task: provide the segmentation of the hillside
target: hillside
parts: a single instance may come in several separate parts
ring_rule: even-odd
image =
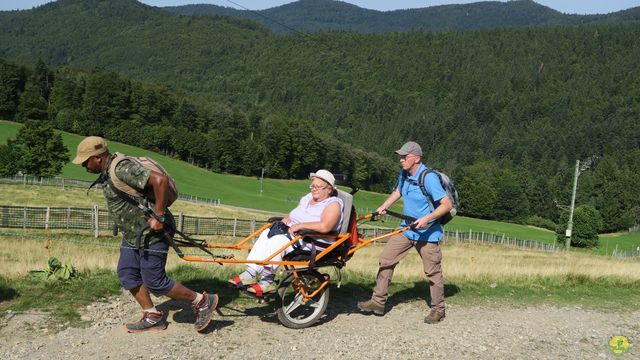
[[[264,179],[262,184],[264,193],[260,194],[260,180],[253,177],[238,176],[211,172],[167,156],[116,142],[109,142],[110,151],[123,153],[134,156],[151,156],[163,165],[174,178],[181,193],[189,194],[211,199],[220,199],[223,204],[281,212],[288,212],[295,206],[300,197],[308,192],[308,180],[286,180]],[[360,208],[376,208],[384,199],[386,195],[360,191],[355,198],[355,204]],[[61,176],[69,178],[91,181],[95,180],[96,175],[88,173],[81,167],[69,162],[63,169]],[[5,144],[7,139],[15,137],[20,124],[0,120],[0,144]],[[73,155],[78,144],[84,137],[78,135],[62,132],[63,141]]]
[[[211,16],[179,16],[129,0],[101,1],[64,0],[29,11],[0,13],[0,56],[24,64],[34,63],[38,56],[50,64],[89,68],[100,66],[137,79],[167,84],[201,96],[204,104],[213,100],[246,111],[248,121],[240,122],[236,112],[202,106],[204,117],[218,121],[220,112],[227,117],[212,131],[207,128],[198,134],[218,138],[220,146],[243,135],[242,142],[253,137],[251,129],[260,129],[266,144],[250,144],[242,150],[249,155],[297,141],[296,148],[312,155],[288,158],[278,177],[292,176],[286,171],[298,165],[314,166],[318,160],[339,165],[344,154],[393,157],[393,150],[408,139],[418,140],[427,151],[426,161],[453,176],[464,201],[462,211],[477,217],[525,222],[532,214],[558,222],[570,199],[575,160],[598,155],[598,166],[581,175],[577,204],[593,206],[607,216],[606,231],[622,230],[640,221],[639,189],[631,184],[639,183],[640,93],[640,42],[640,25],[636,21],[439,33],[415,32],[368,35],[352,33],[321,33],[278,36],[249,21]],[[367,181],[389,189],[394,183],[387,166],[349,162],[348,167],[357,177],[375,175]],[[118,113],[122,136],[140,136],[137,117]],[[116,85],[121,93],[130,94],[127,80],[100,83],[105,77],[89,77],[94,91]],[[319,138],[332,140],[332,146],[317,146],[318,141],[304,141],[309,129],[306,125],[291,133],[285,130],[303,123],[315,128]],[[149,127],[169,120],[159,118],[143,119]],[[86,113],[86,103],[71,110]],[[229,167],[232,174],[246,170]],[[128,16],[109,16],[124,11]],[[279,131],[273,131],[273,124],[280,124]],[[74,30],[97,28],[96,32]],[[226,134],[216,130],[238,130]],[[307,172],[302,166],[296,176]],[[78,75],[79,89],[84,78]]]
[[[398,32],[419,30],[428,31],[460,31],[495,28],[506,28],[545,25],[570,25],[610,21],[627,21],[640,19],[640,7],[603,15],[578,15],[564,14],[529,0],[503,2],[489,1],[455,5],[446,5],[404,10],[380,11],[361,8],[357,6],[339,1],[327,0],[301,0],[296,2],[264,10],[243,10],[209,4],[198,4],[163,7],[168,11],[185,15],[203,15],[208,14],[232,16],[251,20],[261,24],[275,33],[286,34],[296,31],[305,32],[328,31],[352,31],[366,33]]]

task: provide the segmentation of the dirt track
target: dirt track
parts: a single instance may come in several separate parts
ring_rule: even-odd
[[[252,358],[281,359],[307,358],[316,359],[354,358],[371,359],[463,358],[472,359],[579,359],[640,358],[634,346],[640,339],[640,310],[629,313],[614,313],[586,310],[575,307],[557,308],[544,306],[540,307],[506,308],[449,306],[446,320],[436,326],[422,323],[427,308],[423,301],[395,304],[384,317],[368,316],[356,312],[354,304],[330,303],[326,314],[318,325],[302,330],[290,330],[279,324],[269,304],[257,304],[244,308],[223,303],[215,322],[206,334],[197,334],[192,327],[193,316],[187,305],[170,301],[162,303],[159,308],[170,312],[168,329],[162,332],[127,334],[121,324],[139,317],[137,306],[127,294],[89,306],[83,318],[91,322],[87,328],[67,328],[58,332],[52,331],[58,324],[50,324],[48,315],[35,313],[19,314],[5,313],[0,320],[0,359],[77,359],[84,358],[117,359],[148,358],[168,359],[179,358],[218,358],[241,359]],[[626,336],[631,344],[628,352],[621,356],[614,356],[608,345],[610,338],[618,335]]]

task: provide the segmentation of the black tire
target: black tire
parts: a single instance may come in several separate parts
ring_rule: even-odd
[[[325,288],[304,304],[299,301],[303,296],[296,290],[296,282],[300,281],[305,288],[307,293],[309,294],[316,290],[325,280],[324,276],[316,271],[297,272],[298,280],[291,274],[284,279],[280,284],[277,290],[276,302],[277,314],[279,321],[286,327],[294,329],[301,329],[310,326],[318,321],[324,313],[328,304],[330,291],[328,286]]]

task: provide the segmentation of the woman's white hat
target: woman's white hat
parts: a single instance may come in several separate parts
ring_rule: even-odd
[[[327,170],[323,169],[321,169],[314,173],[310,173],[310,178],[314,178],[315,177],[320,179],[326,182],[332,186],[334,189],[335,187],[335,178],[333,174]]]

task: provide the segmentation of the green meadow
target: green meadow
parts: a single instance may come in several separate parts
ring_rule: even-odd
[[[264,179],[262,186],[264,192],[260,193],[260,180],[254,177],[249,177],[215,173],[167,156],[116,142],[109,142],[111,150],[135,156],[150,156],[157,160],[170,172],[177,182],[180,192],[210,199],[220,199],[223,204],[279,212],[287,212],[296,205],[299,197],[308,192],[308,182],[304,180],[290,180]],[[502,222],[462,217],[457,217],[445,228],[450,231],[492,233],[500,236],[504,235],[513,238],[551,243],[555,243],[555,232],[534,227]],[[600,239],[600,247],[594,251],[603,254],[610,254],[617,247],[618,251],[630,252],[636,250],[640,245],[640,233],[623,233],[602,235]],[[360,191],[355,195],[354,204],[359,209],[375,209],[388,195],[364,191]],[[96,176],[88,173],[79,166],[69,163],[63,169],[62,177],[86,180],[94,180]],[[0,120],[0,143],[6,143],[7,139],[14,138],[21,124]],[[65,144],[73,157],[78,143],[82,140],[83,136],[61,132]],[[395,226],[397,222],[376,222],[378,226]],[[395,210],[400,210],[400,204],[395,204]]]
[[[120,152],[134,156],[150,156],[163,165],[176,181],[180,192],[205,198],[218,199],[224,204],[280,212],[287,212],[295,206],[301,196],[308,192],[308,181],[302,180],[281,180],[265,178],[262,182],[262,194],[260,193],[261,181],[255,177],[250,177],[216,173],[200,168],[170,157],[117,142],[109,142],[109,147],[112,152]],[[363,191],[359,191],[355,197],[354,202],[358,208],[367,208],[374,209],[385,200],[386,195]],[[94,180],[96,175],[88,173],[81,167],[70,162],[63,169],[61,177],[85,180]],[[14,138],[21,124],[5,121],[0,121],[0,143],[6,143],[8,138]],[[61,131],[63,140],[73,158],[78,143],[85,137]]]

